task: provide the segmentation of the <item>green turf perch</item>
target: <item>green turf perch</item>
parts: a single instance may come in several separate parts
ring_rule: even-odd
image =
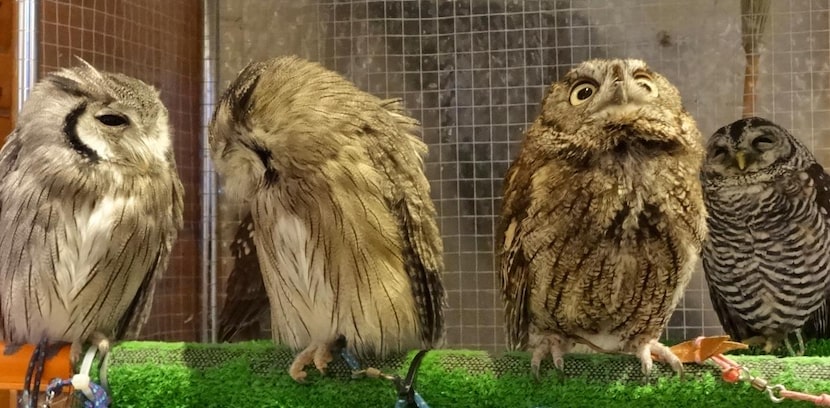
[[[537,384],[530,375],[527,353],[511,353],[501,356],[492,356],[480,351],[452,350],[436,350],[427,354],[420,369],[416,388],[432,408],[453,407],[708,407],[811,407],[813,403],[792,401],[774,405],[766,394],[752,388],[747,383],[729,384],[721,379],[719,370],[713,363],[702,366],[687,364],[685,381],[673,377],[669,368],[657,363],[650,382],[644,384],[638,359],[626,356],[586,355],[573,354],[566,357],[566,379],[560,384],[549,364],[542,364],[543,380]],[[331,363],[328,376],[322,377],[312,370],[307,384],[294,383],[286,371],[294,354],[267,341],[230,344],[127,342],[115,346],[110,354],[107,370],[113,407],[155,408],[168,407],[394,407],[396,391],[389,381],[369,378],[351,379],[348,368],[340,358]],[[782,383],[789,389],[816,394],[830,391],[830,357],[779,358],[771,356],[734,356],[733,358],[773,384]],[[382,361],[363,361],[361,363],[404,375],[415,352]],[[808,344],[808,354],[826,356],[830,342]]]

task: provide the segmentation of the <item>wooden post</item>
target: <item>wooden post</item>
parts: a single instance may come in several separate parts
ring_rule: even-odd
[[[16,11],[17,5],[15,0],[0,0],[0,146],[4,142],[6,137],[14,127],[14,118],[16,114],[16,101],[17,97],[16,74],[17,62],[15,58],[16,53],[17,15]]]

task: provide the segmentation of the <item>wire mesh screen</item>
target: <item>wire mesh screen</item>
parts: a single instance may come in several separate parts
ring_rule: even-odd
[[[170,259],[169,267],[156,290],[152,314],[142,333],[143,337],[166,340],[198,340],[199,318],[198,290],[199,286],[199,199],[201,168],[199,147],[201,74],[201,4],[197,2],[93,0],[89,1],[44,1],[40,3],[39,37],[40,41],[39,62],[40,76],[62,67],[77,65],[76,55],[99,69],[131,75],[156,87],[169,111],[178,168],[185,190],[184,226]]]
[[[319,61],[354,81],[358,86],[381,97],[404,97],[406,108],[423,124],[423,136],[430,148],[426,168],[444,237],[446,270],[445,284],[449,294],[448,345],[499,351],[504,346],[503,321],[494,258],[494,230],[501,199],[503,176],[518,150],[525,126],[536,117],[545,87],[577,63],[590,58],[631,57],[644,59],[652,68],[668,77],[679,88],[686,107],[694,116],[706,137],[718,128],[739,118],[744,110],[745,51],[742,42],[749,38],[758,61],[753,112],[786,126],[812,148],[823,164],[830,164],[830,120],[827,88],[830,77],[830,32],[828,28],[828,0],[773,2],[765,14],[745,15],[750,23],[766,17],[760,34],[746,37],[741,1],[618,0],[450,1],[301,1],[289,6],[260,0],[225,1],[220,13],[220,88],[224,88],[247,61],[291,53]],[[698,271],[671,320],[666,334],[673,339],[723,332],[711,307],[703,274]],[[220,214],[224,251],[233,235],[234,214],[227,208]],[[225,261],[220,269],[226,272],[230,269]]]

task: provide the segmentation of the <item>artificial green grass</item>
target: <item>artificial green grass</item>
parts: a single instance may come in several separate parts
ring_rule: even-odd
[[[703,366],[687,364],[686,380],[679,379],[660,363],[655,363],[655,369],[649,381],[642,378],[639,361],[629,356],[587,355],[574,354],[566,356],[565,379],[557,377],[549,364],[543,364],[541,382],[530,377],[528,353],[509,353],[495,357],[480,351],[458,350],[434,350],[427,354],[420,369],[416,388],[432,408],[451,407],[658,407],[752,407],[773,405],[766,395],[745,384],[730,384],[721,380],[719,369],[712,364]],[[326,376],[320,376],[313,367],[308,367],[309,376],[306,384],[297,384],[286,373],[294,353],[267,341],[229,344],[129,342],[116,345],[110,353],[107,370],[113,407],[298,407],[393,407],[397,397],[390,381],[369,378],[351,379],[347,368],[340,358],[335,358]],[[771,384],[782,383],[787,389],[813,393],[830,392],[830,358],[818,357],[779,358],[772,356],[736,356],[735,360],[764,375]],[[381,361],[363,361],[382,369],[404,375],[415,352]],[[819,342],[808,345],[807,354],[829,351],[830,342]],[[785,401],[776,407],[803,407],[813,405],[806,402]]]

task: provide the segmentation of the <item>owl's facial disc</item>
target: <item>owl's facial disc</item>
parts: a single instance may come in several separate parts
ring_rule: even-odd
[[[79,105],[72,111],[76,117],[73,124],[67,123],[67,136],[70,140],[75,139],[72,143],[74,148],[93,161],[113,159],[117,154],[118,149],[117,145],[121,143],[130,143],[127,139],[140,137],[140,130],[135,122],[130,117],[138,116],[116,102],[106,101],[93,101]],[[74,125],[74,129],[69,129],[70,125]]]
[[[569,99],[570,104],[575,107],[584,106],[586,113],[600,122],[604,122],[613,125],[625,125],[642,116],[641,108],[650,103],[659,96],[659,90],[650,72],[642,68],[638,68],[631,71],[626,70],[622,65],[615,65],[609,70],[605,78],[596,79],[586,76],[576,80],[570,90]]]
[[[733,167],[743,173],[752,173],[761,171],[770,166],[777,161],[783,156],[789,156],[791,149],[789,144],[778,134],[777,129],[765,126],[761,126],[753,129],[747,129],[737,144],[733,158]]]
[[[744,177],[750,174],[766,171],[765,169],[784,158],[789,157],[792,151],[792,146],[776,127],[766,126],[758,126],[754,128],[738,128],[742,131],[734,135],[727,134],[725,130],[721,130],[713,135],[708,147],[703,169],[705,173],[727,177]]]

